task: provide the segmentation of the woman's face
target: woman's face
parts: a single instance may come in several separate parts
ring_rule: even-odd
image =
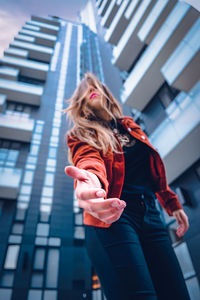
[[[90,83],[88,92],[85,98],[86,100],[87,105],[91,108],[98,118],[99,118],[105,121],[109,121],[111,118],[102,106],[101,99],[102,95],[101,95],[99,90],[94,86],[91,84]]]
[[[96,98],[100,99],[100,95],[99,90],[92,85],[90,83],[88,92],[86,96],[86,100],[89,102],[92,102],[93,101],[94,103],[93,99],[97,100],[96,99]]]

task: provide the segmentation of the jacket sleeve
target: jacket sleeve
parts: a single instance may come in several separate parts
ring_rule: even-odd
[[[69,149],[71,152],[72,159],[73,165],[81,169],[83,169],[91,172],[97,176],[101,182],[105,191],[106,191],[106,196],[108,192],[108,188],[109,184],[107,178],[107,174],[106,169],[103,158],[101,156],[99,151],[90,145],[85,142],[79,140],[75,137],[73,137],[67,136],[67,142]],[[77,183],[75,179],[75,189]]]
[[[184,209],[183,208],[179,200],[178,201],[178,196],[172,191],[168,185],[167,186],[166,190],[159,191],[155,193],[160,203],[165,210],[168,214],[170,216],[172,216],[173,211],[180,209]]]

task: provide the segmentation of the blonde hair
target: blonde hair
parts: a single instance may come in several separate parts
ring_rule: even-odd
[[[110,147],[113,152],[119,153],[119,148],[118,143],[116,139],[113,134],[112,130],[104,123],[99,120],[92,109],[87,105],[85,98],[89,90],[91,84],[99,91],[102,109],[104,109],[110,117],[116,123],[118,118],[121,118],[123,115],[122,110],[118,102],[114,97],[106,85],[99,80],[93,73],[88,71],[75,90],[72,96],[65,101],[70,105],[62,111],[66,113],[68,118],[73,121],[74,125],[66,134],[71,137],[76,136],[78,139],[87,143],[106,154]],[[71,164],[71,154],[68,150],[68,159]]]

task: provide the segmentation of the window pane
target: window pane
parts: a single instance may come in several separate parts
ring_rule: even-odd
[[[44,298],[42,299],[47,300],[56,300],[57,298],[57,291],[51,291],[49,290],[47,291],[48,290],[44,291]]]
[[[31,283],[31,287],[36,288],[41,288],[43,284],[43,274],[38,272],[39,273],[33,273],[32,276]]]
[[[52,288],[56,288],[57,286],[58,275],[59,259],[59,250],[57,249],[49,249],[48,254],[47,268],[46,279],[46,287]]]
[[[48,186],[52,186],[54,183],[54,174],[50,173],[46,173],[45,176],[45,181],[44,185]]]
[[[37,300],[35,299],[40,300],[42,299],[42,291],[40,290],[29,290],[28,296],[28,300]]]
[[[4,271],[1,277],[0,285],[4,287],[12,287],[14,279],[14,272],[12,271]]]
[[[53,188],[45,187],[43,187],[42,194],[43,196],[52,197],[53,195]]]
[[[49,224],[46,224],[40,223],[38,224],[37,225],[37,233],[35,233],[39,236],[48,236],[49,234]]]
[[[26,194],[27,195],[31,194],[32,185],[26,185],[24,183],[21,187],[21,192],[20,190],[21,194]]]
[[[190,255],[189,251],[188,250],[186,242],[183,242],[174,248],[176,254],[184,276],[184,278],[188,278],[194,275],[195,275],[195,273],[192,261]]]
[[[45,257],[45,249],[43,248],[37,248],[35,252],[34,265],[34,269],[37,270],[42,270],[44,269]]]
[[[75,226],[74,231],[74,238],[77,239],[84,239],[85,238],[85,234],[84,227],[80,226]]]
[[[46,238],[42,237],[36,237],[35,242],[36,245],[44,246],[47,245],[47,238],[45,237]]]
[[[51,158],[55,158],[57,154],[57,149],[54,147],[50,147],[48,156]]]
[[[12,231],[13,234],[22,234],[23,230],[23,224],[18,223],[14,223],[16,224],[13,224]]]
[[[25,171],[24,176],[24,180],[23,181],[24,183],[28,183],[28,184],[32,183],[33,179],[34,172],[32,171]]]
[[[25,219],[26,209],[22,208],[24,209],[20,208],[17,208],[15,219],[18,220],[24,220]]]
[[[60,238],[55,238],[51,237],[50,239],[49,237],[49,244],[48,242],[49,246],[60,246],[61,245],[61,241]]]
[[[12,295],[12,290],[10,289],[0,289],[0,299],[6,300],[10,300]]]
[[[15,269],[17,265],[17,263],[19,252],[20,246],[18,245],[11,245],[9,246],[8,247],[5,261],[4,268],[7,269]]]
[[[16,244],[20,244],[22,240],[22,236],[16,235],[10,235],[9,238],[9,243]]]

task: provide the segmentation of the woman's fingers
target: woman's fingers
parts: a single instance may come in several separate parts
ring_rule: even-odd
[[[97,213],[113,208],[118,209],[118,210],[125,207],[126,205],[125,201],[121,200],[117,198],[113,198],[105,199],[100,198],[98,199],[82,200],[78,199],[79,206],[84,209],[88,212],[90,213],[92,212]]]
[[[76,195],[77,199],[82,200],[88,200],[98,198],[102,198],[106,196],[106,194],[105,190],[99,188],[95,188],[93,189],[77,189],[76,191]]]
[[[95,209],[91,209],[91,207],[85,207],[85,211],[86,211],[93,216],[98,219],[108,224],[110,224],[118,220],[120,217],[123,211],[125,206],[124,205],[120,207],[116,207],[112,208],[110,205],[108,209],[104,210],[97,211],[96,209],[96,205],[95,204]],[[85,203],[87,201],[84,201],[84,205]]]
[[[184,233],[188,230],[189,226],[188,218],[183,209],[182,209],[175,211],[174,214],[175,217],[179,226],[178,227],[176,232],[179,237],[184,235]]]
[[[65,173],[69,176],[75,179],[82,181],[86,181],[88,180],[87,173],[83,170],[73,166],[68,166],[66,167],[65,168]]]

